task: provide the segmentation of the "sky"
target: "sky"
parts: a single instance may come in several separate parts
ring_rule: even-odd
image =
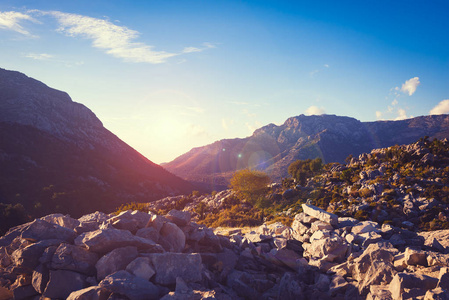
[[[449,113],[449,1],[386,1],[237,1],[233,0],[195,1],[108,1],[0,0],[0,68],[21,72],[59,90],[67,92],[73,100],[90,108],[109,130],[155,163],[168,162],[195,147],[204,146],[220,139],[250,136],[254,130],[270,123],[281,125],[287,118],[299,115],[330,114],[352,117],[362,121],[397,120],[432,114]]]

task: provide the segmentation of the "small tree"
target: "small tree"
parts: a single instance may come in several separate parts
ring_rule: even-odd
[[[244,200],[254,205],[259,198],[264,195],[268,189],[267,186],[271,181],[269,177],[265,172],[247,169],[243,169],[235,173],[231,179],[230,184],[230,188],[234,190],[239,198],[239,199]]]

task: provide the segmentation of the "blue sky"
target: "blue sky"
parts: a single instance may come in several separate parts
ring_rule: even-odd
[[[352,117],[364,121],[401,119],[431,114],[449,113],[449,3],[445,1],[172,1],[41,1],[1,0],[0,5],[0,67],[20,71],[53,87],[68,92],[72,99],[89,107],[101,120],[106,127],[155,163],[167,162],[195,147],[211,143],[219,139],[249,136],[257,128],[270,123],[281,124],[289,117],[304,114],[333,114]]]

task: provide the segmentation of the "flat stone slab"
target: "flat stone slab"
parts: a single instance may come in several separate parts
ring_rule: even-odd
[[[337,226],[338,222],[338,216],[334,214],[327,212],[322,209],[312,205],[306,204],[302,204],[303,212],[308,215],[316,218],[322,221],[330,224],[334,226]]]

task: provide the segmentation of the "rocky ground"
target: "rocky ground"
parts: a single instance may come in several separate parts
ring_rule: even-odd
[[[448,230],[416,233],[405,228],[348,218],[340,218],[311,205],[304,204],[302,213],[296,214],[291,228],[279,223],[261,226],[250,232],[243,233],[237,228],[227,236],[215,234],[213,230],[192,221],[190,213],[174,210],[163,216],[137,211],[126,211],[116,216],[97,212],[76,219],[57,214],[47,216],[11,229],[6,235],[0,238],[0,299],[241,299],[447,299],[449,291],[449,255]]]

